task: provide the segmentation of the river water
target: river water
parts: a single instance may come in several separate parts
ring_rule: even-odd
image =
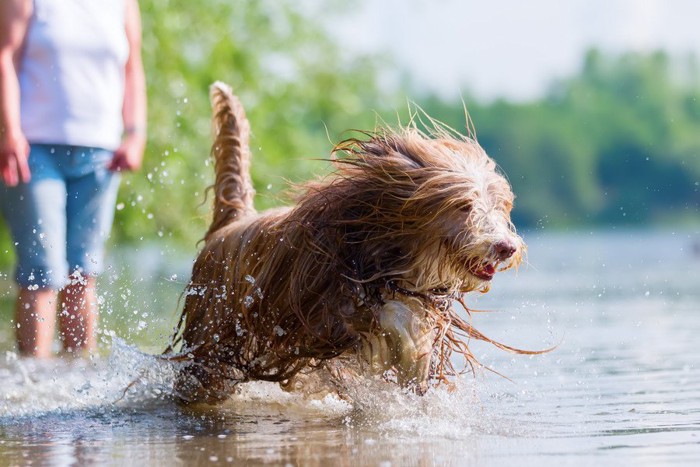
[[[480,342],[470,347],[487,368],[458,378],[451,390],[441,387],[420,398],[376,380],[349,389],[350,399],[306,400],[267,383],[248,383],[230,401],[217,408],[185,409],[168,398],[174,367],[147,354],[161,351],[175,320],[178,295],[186,281],[188,262],[153,248],[113,255],[120,258],[103,280],[104,300],[101,339],[105,355],[88,359],[56,359],[52,361],[19,360],[12,351],[8,290],[5,294],[0,327],[0,465],[214,465],[218,464],[427,466],[432,465],[700,465],[700,230],[687,229],[680,231],[621,231],[562,233],[527,232],[529,247],[528,264],[495,278],[491,293],[467,299],[470,307],[491,312],[473,314],[477,329],[504,343],[527,349],[555,348],[547,354],[535,356],[512,355]]]

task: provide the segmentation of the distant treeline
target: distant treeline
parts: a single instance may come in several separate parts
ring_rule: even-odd
[[[492,102],[488,104],[468,103],[467,107],[475,126],[478,140],[509,177],[517,196],[514,214],[516,225],[529,227],[545,224],[551,226],[578,226],[594,224],[663,224],[683,222],[700,222],[700,70],[695,57],[673,58],[664,53],[608,55],[592,49],[586,54],[581,71],[576,76],[554,83],[545,98],[527,103]],[[444,102],[433,96],[422,100],[422,107],[432,116],[456,128],[464,128],[464,112],[462,102]]]

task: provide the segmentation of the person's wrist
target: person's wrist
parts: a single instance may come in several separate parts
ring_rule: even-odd
[[[0,146],[5,150],[9,149],[12,151],[18,151],[22,153],[28,151],[28,143],[25,138],[23,133],[21,132],[0,132]]]
[[[9,126],[0,126],[0,136],[3,140],[7,141],[16,140],[23,140],[24,138],[23,131],[22,133],[21,128]]]
[[[145,125],[140,125],[136,124],[134,125],[130,125],[124,128],[124,136],[126,137],[141,136],[145,139],[146,129]]]
[[[124,143],[134,146],[137,146],[142,148],[145,147],[146,142],[146,138],[145,127],[135,126],[131,127],[127,127],[124,132],[123,139]]]

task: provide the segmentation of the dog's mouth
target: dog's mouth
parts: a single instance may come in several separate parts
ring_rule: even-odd
[[[484,281],[488,281],[492,280],[497,270],[497,268],[495,264],[487,262],[483,262],[469,268],[469,272],[473,275],[479,279]]]

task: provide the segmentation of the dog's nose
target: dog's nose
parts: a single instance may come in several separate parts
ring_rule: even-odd
[[[512,256],[515,252],[517,248],[515,244],[510,240],[502,240],[493,244],[492,248],[497,258],[502,261],[506,260]]]

